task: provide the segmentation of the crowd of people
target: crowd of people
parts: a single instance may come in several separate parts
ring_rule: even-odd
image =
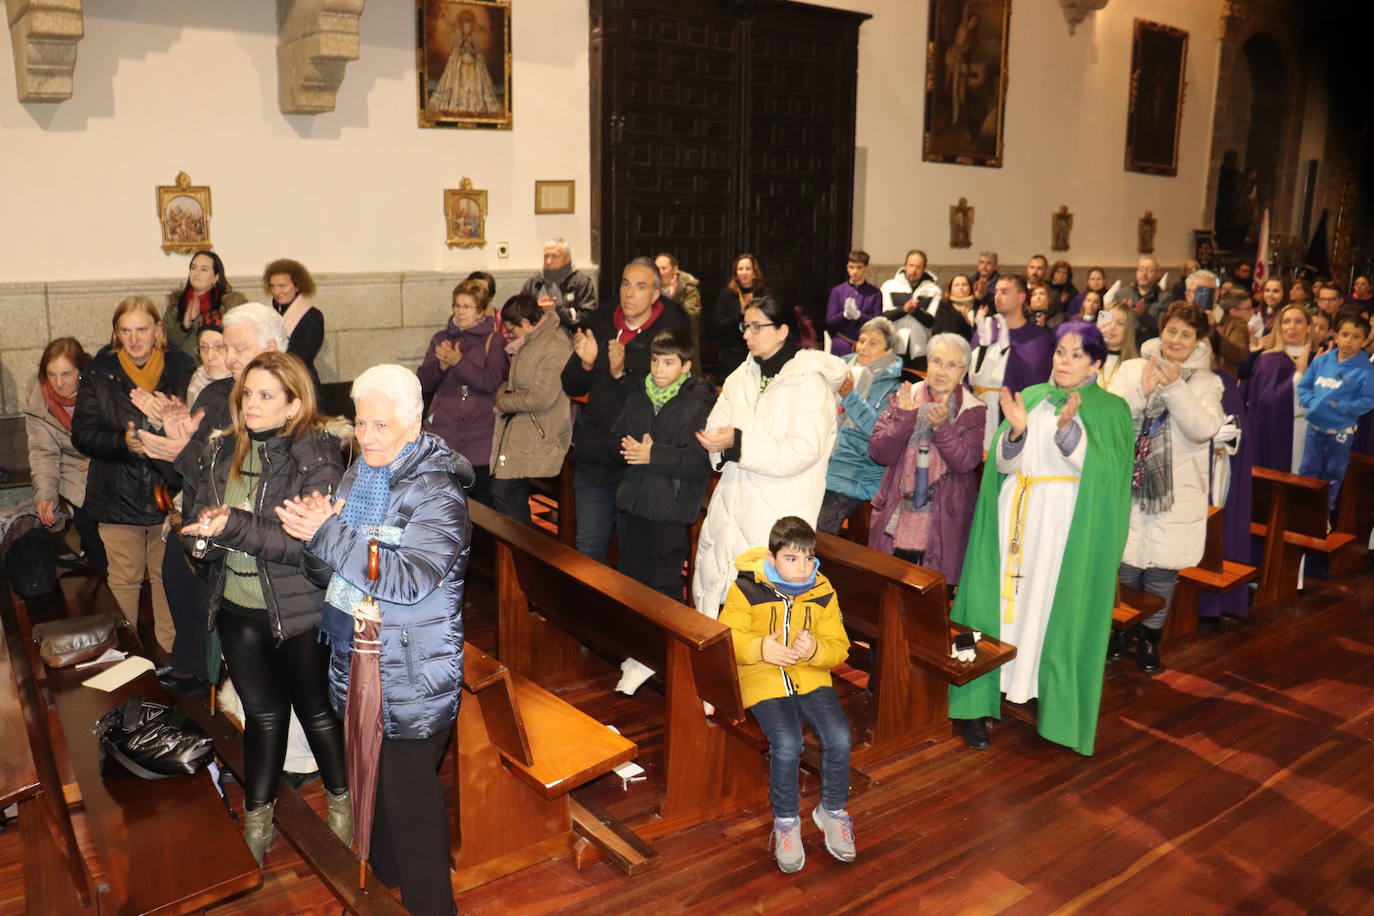
[[[1095,266],[1076,288],[1072,264],[1033,256],[1022,274],[1003,270],[993,251],[942,284],[916,248],[881,286],[868,282],[869,254],[853,250],[825,306],[821,340],[804,310],[771,294],[758,256],[741,253],[705,322],[701,284],[667,251],[624,265],[618,291],[601,301],[560,238],[545,246],[542,268],[496,310],[494,278],[477,271],[452,289],[452,318],[431,339],[417,371],[378,365],[354,380],[352,428],[320,413],[315,366],[326,323],[309,270],[287,258],[266,265],[260,304],[231,288],[215,252],[198,252],[163,310],[141,296],[117,304],[110,343],[91,357],[70,337],[46,346],[25,408],[37,515],[54,528],[70,515],[89,566],[103,572],[124,614],[136,621],[142,581],[151,583],[155,640],[170,655],[169,689],[195,691],[211,679],[221,651],[245,710],[245,839],[260,862],[274,839],[272,812],[290,733],[299,728],[324,781],[331,829],[346,843],[354,839],[343,726],[359,655],[377,656],[382,702],[373,868],[417,912],[449,912],[446,821],[436,771],[455,721],[462,664],[462,593],[470,531],[467,498],[531,525],[531,483],[573,463],[577,550],[627,575],[732,627],[746,701],[771,740],[775,853],[784,872],[802,867],[795,768],[803,720],[822,736],[825,768],[816,820],[835,858],[853,860],[853,825],[844,809],[849,733],[827,674],[848,652],[837,603],[815,560],[815,531],[834,533],[868,516],[868,546],[943,574],[953,597],[953,620],[1017,646],[1013,662],[950,692],[950,709],[970,747],[983,749],[1002,702],[1037,702],[1040,734],[1085,754],[1092,754],[1105,660],[1132,656],[1144,672],[1162,671],[1159,645],[1178,573],[1202,558],[1209,506],[1225,506],[1227,558],[1249,560],[1249,467],[1253,465],[1328,479],[1333,509],[1351,450],[1374,439],[1370,282],[1359,277],[1349,299],[1329,282],[1252,285],[1247,263],[1223,275],[1192,263],[1169,289],[1154,258],[1140,258],[1133,281],[1113,283]],[[1110,633],[1117,581],[1163,597],[1165,607],[1132,630]],[[631,694],[654,672],[626,658],[617,690]],[[1246,613],[1243,591],[1203,606],[1204,617]],[[688,589],[684,579],[694,525],[709,494]],[[346,468],[340,441],[350,437],[360,457]],[[703,371],[703,335],[718,381]]]

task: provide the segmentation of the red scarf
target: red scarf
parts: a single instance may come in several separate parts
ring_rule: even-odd
[[[622,308],[617,306],[613,315],[614,324],[618,332],[617,341],[623,345],[627,345],[641,333],[653,325],[663,313],[665,307],[661,298],[656,299],[651,312],[647,320],[637,328],[631,329],[625,321]]]
[[[69,433],[71,431],[72,423],[72,415],[76,401],[76,393],[67,398],[59,395],[45,379],[40,383],[46,405],[50,412]]]

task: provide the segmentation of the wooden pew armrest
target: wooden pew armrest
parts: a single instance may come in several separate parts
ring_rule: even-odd
[[[1257,567],[1225,560],[1221,572],[1216,572],[1199,567],[1188,568],[1180,571],[1180,577],[1189,581],[1206,591],[1225,594],[1255,579],[1259,571]]]
[[[962,662],[949,656],[949,649],[955,636],[961,633],[970,632],[968,628],[958,624],[950,624],[949,640],[943,647],[943,653],[926,646],[910,646],[910,657],[914,662],[939,675],[955,686],[963,686],[976,678],[995,670],[1016,657],[1016,647],[984,634],[974,649],[978,655],[973,662]]]

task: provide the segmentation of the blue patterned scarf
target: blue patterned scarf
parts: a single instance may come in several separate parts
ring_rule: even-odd
[[[407,444],[392,462],[382,467],[373,467],[360,458],[357,464],[358,470],[341,513],[341,519],[346,525],[384,544],[396,545],[400,542],[401,528],[382,525],[390,502],[391,477],[396,468],[414,451],[419,439]],[[365,597],[365,591],[335,571],[328,585],[320,625],[320,641],[350,654],[354,629],[353,610]]]

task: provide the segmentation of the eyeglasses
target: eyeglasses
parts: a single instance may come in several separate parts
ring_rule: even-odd
[[[227,345],[222,343],[216,344],[202,344],[197,347],[198,351],[204,354],[219,353],[226,353],[228,349]]]
[[[776,323],[739,322],[739,329],[742,334],[749,333],[757,334],[762,329],[768,327],[777,327]]]

